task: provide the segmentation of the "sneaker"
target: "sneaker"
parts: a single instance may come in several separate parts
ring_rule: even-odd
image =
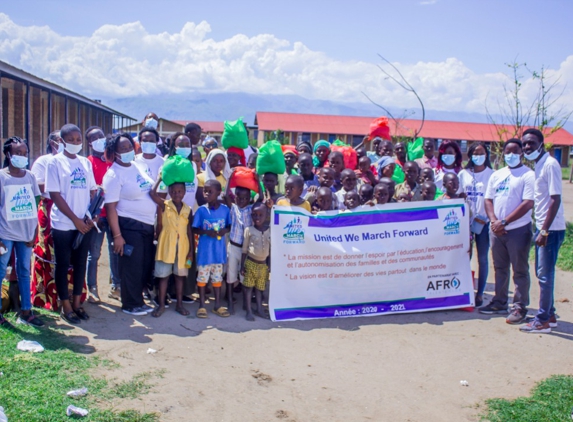
[[[525,325],[520,327],[520,331],[528,333],[538,333],[542,334],[551,333],[551,328],[549,324],[549,322],[543,323],[537,320],[534,320],[529,323]]]
[[[147,314],[148,313],[152,312],[155,308],[152,307],[145,304],[140,308],[140,309],[144,310]]]
[[[18,317],[16,322],[19,324],[22,324],[36,327],[40,327],[44,326],[44,322],[40,319],[35,316],[31,311],[27,316],[24,316],[24,315],[20,313]]]
[[[549,320],[549,326],[552,328],[557,328],[558,324],[557,320],[555,315],[553,315]]]
[[[111,287],[110,291],[108,294],[108,298],[113,299],[120,301],[121,301],[121,289],[117,287]]]
[[[123,308],[122,310],[124,313],[136,316],[142,316],[147,315],[148,312],[142,308],[141,307],[138,307],[134,308]]]
[[[183,296],[182,299],[182,303],[191,304],[189,303],[194,303],[195,301],[192,297],[188,296]]]
[[[483,314],[489,315],[496,314],[507,314],[508,312],[507,308],[503,307],[499,307],[492,303],[490,303],[490,304],[481,308],[479,308],[479,312]]]
[[[102,303],[98,293],[97,287],[91,287],[93,288],[89,288],[88,297],[88,302],[94,304]]]
[[[160,307],[159,302],[157,298],[157,296],[155,296],[153,300],[153,304],[157,307]],[[166,309],[169,308],[169,303],[171,302],[167,300],[167,297],[165,301],[165,306],[164,306]]]
[[[509,315],[506,319],[506,323],[511,324],[519,324],[525,321],[525,320],[527,316],[527,312],[526,310],[521,308],[520,306],[514,305]]]

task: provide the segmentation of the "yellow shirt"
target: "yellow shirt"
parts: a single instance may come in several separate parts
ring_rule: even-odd
[[[282,198],[277,201],[276,205],[279,206],[300,207],[308,211],[309,212],[311,212],[311,207],[309,202],[305,200],[300,204],[298,205],[291,205],[290,200],[286,198]]]
[[[186,258],[190,250],[189,239],[187,233],[187,228],[189,223],[190,207],[184,203],[180,213],[179,214],[176,207],[171,200],[164,201],[165,207],[162,216],[162,230],[159,237],[157,246],[156,259],[168,264],[174,264],[176,255],[178,260],[177,267],[181,268],[185,267]]]
[[[204,187],[207,175],[206,171],[197,175],[198,184],[198,188],[199,187],[203,188]],[[221,173],[220,175],[216,177],[216,180],[220,183],[222,188],[222,192],[224,192],[226,188],[227,181]]]

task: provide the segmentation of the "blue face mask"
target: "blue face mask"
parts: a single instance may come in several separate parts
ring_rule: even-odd
[[[15,155],[11,156],[10,160],[12,165],[17,168],[21,169],[25,168],[28,164],[28,157]]]
[[[520,164],[521,160],[521,156],[518,154],[509,153],[511,154],[506,154],[504,155],[504,159],[507,165],[511,168],[517,167]]]
[[[152,129],[157,129],[158,125],[158,121],[153,118],[150,118],[145,121],[145,127],[154,128]]]
[[[126,164],[131,162],[134,160],[135,156],[135,152],[133,149],[132,151],[120,154],[119,155],[121,161]]]
[[[101,138],[92,142],[91,146],[93,150],[99,153],[103,153],[105,150],[106,138]]]
[[[540,156],[541,152],[541,148],[543,148],[543,143],[538,149],[529,154],[524,154],[524,155],[527,160],[534,161]]]
[[[472,155],[472,161],[475,165],[480,166],[484,164],[486,159],[486,156],[484,155]]]
[[[177,147],[176,148],[176,154],[181,157],[186,158],[190,155],[192,150],[191,148]]]
[[[152,142],[141,142],[141,148],[143,153],[148,154],[155,154],[156,148],[156,144]]]
[[[454,164],[456,156],[452,154],[443,154],[441,157],[442,162],[446,165],[450,165]]]

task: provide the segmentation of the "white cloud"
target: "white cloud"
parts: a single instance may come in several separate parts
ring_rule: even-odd
[[[308,98],[349,102],[354,101],[366,101],[361,92],[365,92],[378,102],[389,107],[417,107],[415,98],[387,79],[373,63],[358,61],[339,61],[313,50],[298,42],[292,43],[269,34],[262,34],[252,37],[239,34],[219,42],[209,38],[210,26],[207,22],[188,23],[177,33],[149,34],[139,21],[122,25],[104,25],[88,37],[63,36],[46,26],[18,26],[6,15],[0,13],[0,59],[25,70],[93,98],[101,96],[114,98],[194,91],[207,92],[245,92],[255,94],[296,94]],[[428,109],[452,111],[483,112],[486,97],[494,98],[502,93],[502,84],[509,81],[504,73],[477,74],[456,58],[450,58],[442,62],[395,63],[408,80],[418,91]],[[563,99],[573,105],[573,56],[569,56],[557,70],[549,71],[552,76],[561,78],[562,83],[570,82]],[[524,92],[534,95],[531,82],[524,85]]]
[[[422,5],[433,5],[437,3],[437,0],[426,0],[424,1],[420,1],[419,4]]]

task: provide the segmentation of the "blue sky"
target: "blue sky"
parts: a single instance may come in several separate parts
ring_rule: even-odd
[[[573,105],[573,26],[570,21],[573,14],[573,0],[464,0],[326,1],[322,0],[260,1],[196,1],[164,0],[160,1],[90,0],[74,1],[52,0],[4,1],[0,13],[0,59],[90,96],[108,96],[155,95],[164,92],[237,92],[294,94],[309,98],[342,101],[364,101],[363,91],[387,105],[397,107],[415,107],[415,101],[381,75],[375,65],[380,63],[375,53],[380,53],[397,65],[423,96],[428,108],[482,113],[485,100],[498,98],[507,80],[505,63],[516,59],[536,69],[543,65],[552,69],[551,75],[565,87],[564,100]],[[535,94],[535,84],[525,83],[524,94],[531,96]]]

